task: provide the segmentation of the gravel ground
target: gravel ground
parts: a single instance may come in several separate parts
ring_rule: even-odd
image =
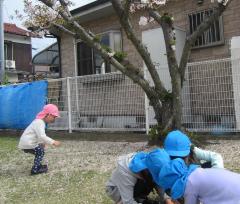
[[[70,168],[78,168],[82,170],[96,170],[100,172],[107,172],[112,169],[115,165],[117,157],[120,155],[144,149],[147,143],[145,142],[130,143],[128,142],[109,142],[81,141],[75,142],[77,141],[65,141],[61,147],[57,149],[52,149],[47,150],[47,156],[57,162],[48,161],[50,165],[53,165],[52,169],[57,169],[54,171],[66,171]]]
[[[134,143],[124,142],[105,142],[83,141],[75,142],[71,141],[67,141],[58,149],[51,149],[47,150],[48,157],[58,162],[52,162],[53,168],[56,171],[66,171],[70,167],[75,168],[79,168],[83,170],[97,170],[101,172],[107,172],[114,168],[116,163],[116,160],[119,155],[126,154],[135,151],[146,150],[147,142],[138,142]],[[210,140],[204,149],[214,151],[219,153],[223,156],[224,160],[225,167],[232,170],[240,172],[240,140]]]
[[[224,160],[225,169],[226,168],[235,171],[239,172],[240,174],[240,140],[216,140],[212,141],[210,140],[208,145],[203,149],[205,149],[217,152],[221,154]]]
[[[146,150],[147,142],[116,142],[84,141],[66,140],[68,141],[63,141],[62,146],[58,148],[47,147],[46,152],[45,159],[48,161],[50,169],[49,173],[53,174],[57,172],[64,172],[76,170],[96,170],[101,173],[109,172],[111,170],[115,167],[117,157],[121,155],[136,151]],[[240,140],[213,140],[208,143],[203,149],[214,151],[219,153],[223,156],[224,160],[225,167],[231,170],[240,172]],[[16,162],[21,158],[21,161],[30,169],[31,165],[32,155],[26,154],[19,150],[18,151],[18,156],[11,158],[12,162],[8,163],[5,170],[15,169],[15,171],[21,171],[17,173],[23,173],[23,169],[15,166]],[[4,164],[1,168],[4,169]]]

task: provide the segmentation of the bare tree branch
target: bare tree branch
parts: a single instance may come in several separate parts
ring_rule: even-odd
[[[167,23],[161,19],[165,17],[163,16],[162,18],[159,13],[153,10],[149,10],[149,13],[151,17],[153,17],[156,22],[161,26],[163,31],[166,48],[167,55],[168,61],[169,69],[171,76],[177,72],[178,67],[176,59],[175,51],[172,47],[173,43],[175,46],[175,40],[177,39],[174,39],[175,35],[173,32],[174,30],[173,25],[169,23]]]
[[[64,7],[67,7],[68,5],[66,1],[64,0],[59,0],[60,4]]]
[[[94,34],[92,33],[90,34],[72,18],[72,16],[69,17],[66,13],[68,13],[68,11],[63,11],[69,8],[65,7],[64,10],[60,10],[58,11],[61,16],[65,21],[70,23],[77,32],[78,34],[75,33],[69,30],[62,26],[54,24],[58,27],[58,28],[64,31],[68,30],[67,32],[71,34],[72,35],[76,35],[78,36],[85,42],[90,46],[95,48],[96,50],[100,52],[103,58],[108,61],[124,74],[128,76],[130,78],[136,83],[141,86],[144,91],[149,95],[147,96],[151,98],[153,97],[157,98],[159,96],[158,95],[154,88],[150,86],[149,81],[145,80],[143,75],[139,70],[139,69],[135,67],[131,64],[130,63],[125,61],[125,64],[123,65],[116,60],[112,55],[112,53],[108,53],[107,51],[102,48],[101,44],[95,41],[94,40]],[[54,5],[49,3],[48,0],[38,0],[44,3],[48,2],[46,5],[50,7],[52,10]]]
[[[125,0],[124,10],[125,10],[127,17],[128,19],[129,15],[129,14],[131,2],[130,0]]]
[[[164,94],[166,91],[161,81],[158,73],[150,57],[150,55],[146,48],[142,43],[142,41],[138,39],[133,31],[132,26],[129,20],[128,16],[125,11],[121,4],[121,0],[112,0],[112,4],[120,20],[120,22],[123,28],[124,28],[128,38],[130,39],[137,50],[139,54],[140,54],[144,61],[152,78],[155,85],[156,89],[159,94]]]
[[[59,0],[60,3],[64,10],[67,14],[69,17],[70,19],[72,16],[68,8],[68,4],[69,3],[65,2],[65,0]]]
[[[52,25],[54,27],[55,27],[60,30],[66,33],[75,37],[77,36],[77,34],[71,31],[65,27],[59,24],[53,22]]]

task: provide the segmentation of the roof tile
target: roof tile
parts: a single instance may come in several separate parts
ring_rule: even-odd
[[[6,23],[4,23],[4,32],[7,33],[19,35],[24,36],[32,37],[33,35],[32,33],[28,31],[18,27],[14,24]]]

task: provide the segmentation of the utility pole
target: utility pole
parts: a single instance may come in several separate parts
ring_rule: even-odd
[[[5,65],[4,60],[4,31],[3,14],[3,1],[5,0],[0,0],[0,83],[1,85],[4,81],[5,71],[4,63]]]

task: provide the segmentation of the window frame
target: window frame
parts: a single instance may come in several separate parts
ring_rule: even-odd
[[[8,60],[8,47],[7,43],[4,43],[4,59],[7,60]]]
[[[192,47],[192,49],[198,49],[212,47],[222,45],[224,45],[225,40],[224,37],[224,29],[223,18],[222,14],[216,22],[215,20],[215,23],[218,22],[219,36],[220,39],[218,41],[210,42],[211,41],[204,39],[206,40],[202,39],[204,42],[201,44],[199,41],[198,45],[196,44],[199,39],[204,37],[201,36],[206,36],[203,38],[207,38],[208,32],[210,32],[209,30],[213,28],[211,27],[215,25],[213,25],[207,30],[199,37],[198,37],[196,41]],[[193,18],[194,15],[196,20],[197,16],[197,15],[202,13],[209,12],[213,12],[214,8],[210,8],[208,9],[196,11],[194,11],[192,12],[187,14],[188,22],[188,31],[190,36],[196,29],[192,28],[193,30],[192,32],[191,30],[191,22],[190,18],[194,19]],[[211,38],[213,35],[213,31],[211,31]],[[201,19],[201,23],[202,21],[204,19]],[[194,27],[193,25],[192,27]]]
[[[105,66],[100,67],[101,73],[96,73],[96,59],[97,51],[94,50],[94,48],[90,48],[91,50],[92,60],[91,64],[92,68],[92,74],[89,75],[91,75],[106,74],[104,73],[120,72],[114,68],[113,65],[109,64],[105,62]],[[99,35],[103,35],[108,34],[109,36],[109,46],[112,50],[116,51],[114,47],[114,34],[116,33],[120,35],[120,49],[123,50],[123,43],[122,34],[121,30],[110,30],[97,34]],[[80,62],[79,55],[78,53],[80,52],[78,49],[78,43],[84,43],[82,40],[76,39],[76,50],[75,50],[77,54],[76,53],[77,61],[77,74],[78,76],[82,76],[84,75],[80,75],[80,71],[79,62]],[[110,71],[107,71],[107,68],[110,68]],[[104,59],[103,61],[105,61]]]

